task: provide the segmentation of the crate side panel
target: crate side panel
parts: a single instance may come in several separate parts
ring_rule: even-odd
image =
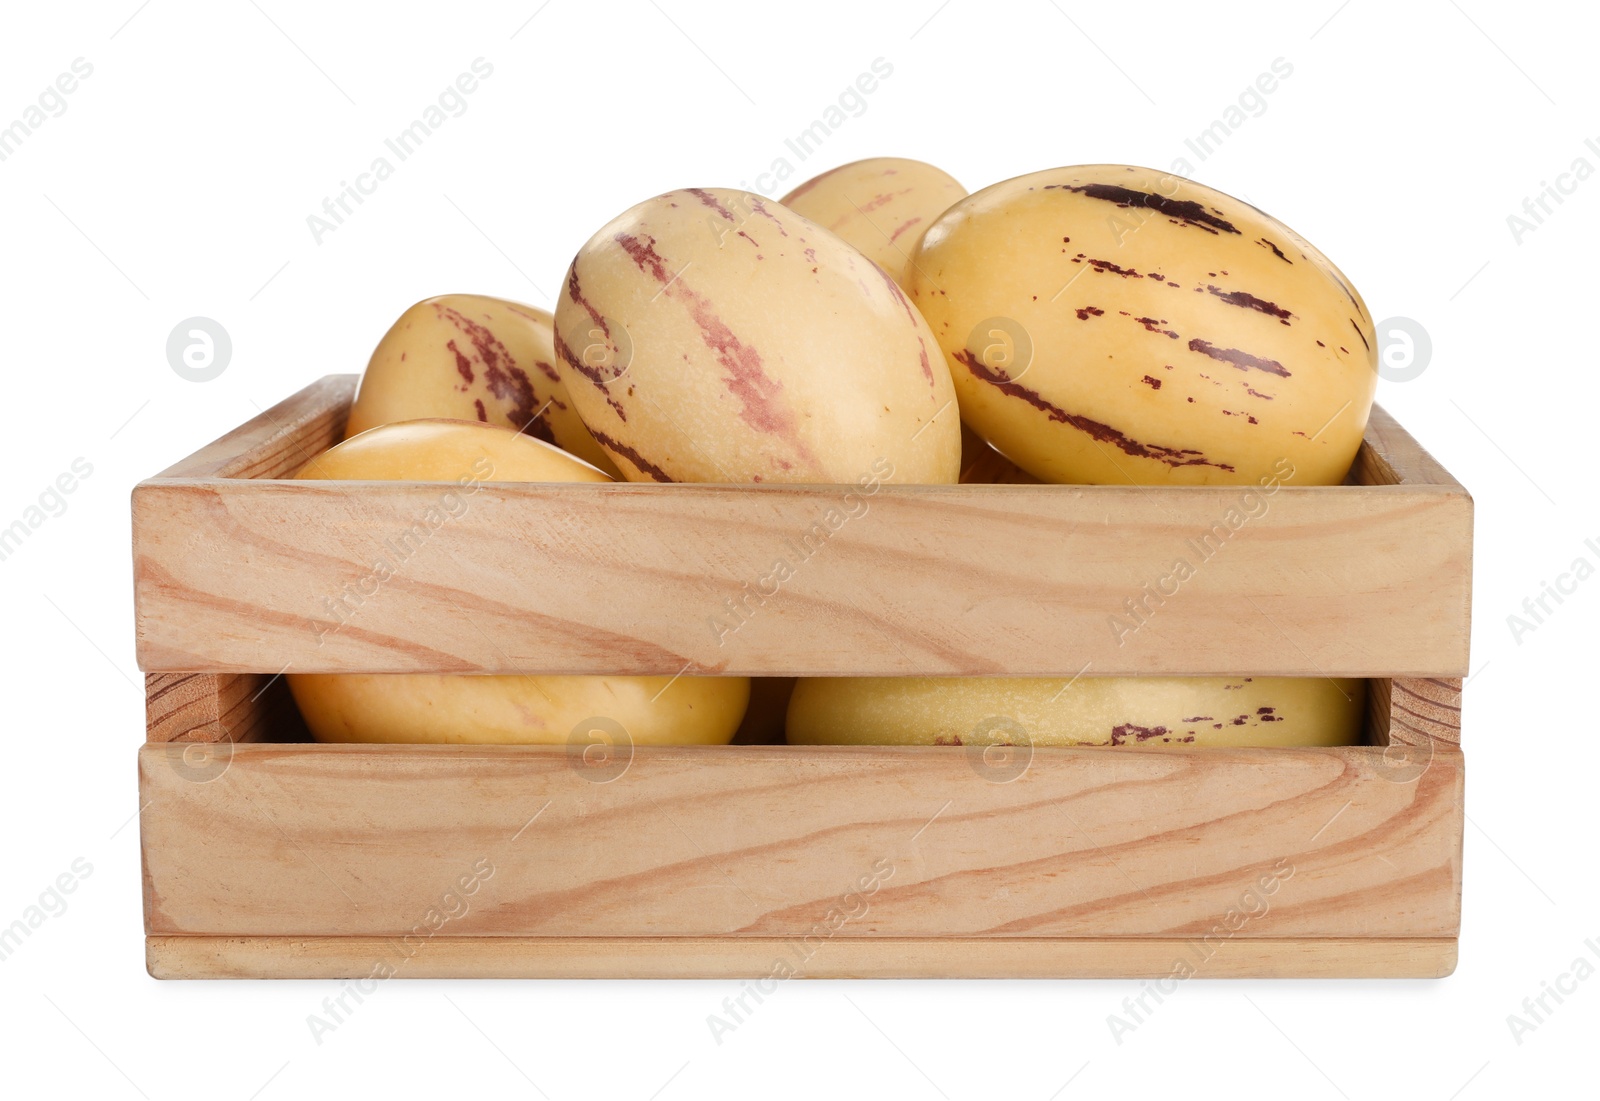
[[[833,487],[487,485],[458,501],[452,485],[259,481],[146,484],[135,492],[137,629],[140,664],[149,671],[495,672],[806,675],[1142,674],[1444,676],[1463,673],[1467,658],[1471,499],[1445,486],[1285,488],[1266,498],[1242,490],[1040,486],[885,487],[870,497],[844,497]]]
[[[985,778],[982,758],[957,749],[722,747],[638,749],[625,768],[594,771],[559,749],[239,745],[218,775],[190,776],[178,745],[146,745],[140,756],[149,933],[247,936],[403,936],[420,930],[453,935],[604,936],[929,936],[1425,937],[1455,937],[1460,918],[1461,754],[1441,749],[1421,769],[1397,771],[1377,746],[1314,750],[1036,750],[1026,770],[1006,784]]]

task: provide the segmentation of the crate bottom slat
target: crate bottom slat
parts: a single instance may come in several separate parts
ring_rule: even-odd
[[[781,973],[780,960],[802,978],[1163,978],[1182,971],[1180,960],[1193,969],[1194,978],[1441,978],[1455,971],[1458,948],[1457,938],[1235,938],[1217,946],[1208,960],[1196,940],[1177,938],[836,938],[818,946],[809,960],[803,960],[795,939],[763,937],[609,937],[435,936],[409,955],[396,937],[243,937],[188,935],[147,936],[147,970],[157,979],[365,979],[373,977],[543,979],[761,978]]]

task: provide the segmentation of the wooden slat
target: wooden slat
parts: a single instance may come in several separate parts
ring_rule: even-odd
[[[1305,939],[1238,938],[1218,944],[1214,953],[1193,940],[1148,938],[996,939],[912,938],[835,939],[817,945],[810,955],[789,941],[767,938],[558,938],[434,936],[409,948],[390,938],[153,936],[146,939],[149,973],[159,979],[334,978],[764,978],[783,973],[779,961],[796,969],[795,978],[1164,978],[1183,973],[1180,962],[1192,967],[1196,978],[1439,978],[1454,972],[1457,958],[1456,939],[1337,938]]]
[[[1389,743],[1423,746],[1432,743],[1458,746],[1461,742],[1460,720],[1461,716],[1462,682],[1460,678],[1409,678],[1394,680],[1391,693]]]
[[[334,634],[329,602],[369,580],[375,561],[439,501],[436,487],[394,483],[285,485],[260,479],[287,474],[338,437],[355,378],[331,375],[135,491],[136,594],[141,665],[151,672],[367,671],[631,673],[725,672],[773,675],[1055,673],[1220,673],[1435,676],[1465,673],[1470,597],[1471,498],[1390,417],[1374,408],[1355,477],[1386,485],[1285,488],[1206,561],[1194,541],[1239,505],[1240,489],[1031,486],[888,487],[869,500],[867,513],[801,548],[807,532],[841,502],[838,489],[818,487],[503,486],[481,491],[468,513],[450,522]],[[746,605],[780,556],[797,572],[730,635],[711,623],[738,624],[725,601]],[[1181,557],[1197,574],[1158,605],[1144,595]],[[1111,621],[1131,598],[1156,610],[1137,632],[1120,636]]]
[[[243,674],[164,673],[147,675],[147,740],[151,742],[222,742],[244,743],[271,740],[303,740],[304,728],[281,679],[267,675]]]
[[[438,507],[443,489],[426,483],[147,482],[134,493],[138,661],[148,671],[406,671],[676,674],[684,670],[761,675],[1073,675],[1085,666],[1096,674],[1457,675],[1465,671],[1469,629],[1470,506],[1463,493],[1439,486],[1285,488],[1206,560],[1193,543],[1239,503],[1239,489],[1198,487],[1156,493],[1142,488],[1045,486],[883,487],[864,514],[815,542],[808,558],[800,541],[841,500],[837,488],[506,484],[481,487],[464,512],[422,536],[402,539]],[[1195,571],[1133,631],[1112,623],[1183,558]],[[751,598],[781,556],[794,573],[761,607]],[[333,603],[361,590],[365,598],[345,598],[348,624],[340,630]],[[749,601],[742,626],[727,603]]]
[[[243,745],[220,775],[191,776],[178,745],[149,744],[140,753],[148,933],[243,936],[403,936],[484,860],[493,868],[467,910],[439,931],[448,935],[589,936],[804,936],[867,877],[883,876],[865,911],[835,937],[993,936],[998,937],[1205,936],[1274,867],[1292,868],[1262,914],[1245,922],[1237,937],[1454,938],[1459,924],[1461,759],[1459,750],[1437,749],[1419,771],[1396,774],[1381,747],[1279,750],[1039,749],[1019,779],[991,783],[960,749],[742,746],[638,749],[622,778],[596,784],[565,751],[520,747]]]
[[[340,440],[359,375],[328,375],[162,472],[157,478],[280,478],[294,473],[313,457]]]

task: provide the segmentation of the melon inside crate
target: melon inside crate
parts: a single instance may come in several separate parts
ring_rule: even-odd
[[[729,976],[1442,976],[1455,968],[1464,815],[1458,705],[1468,654],[1472,504],[1467,492],[1378,407],[1346,485],[1283,488],[1128,639],[1108,629],[1108,616],[1238,504],[1245,488],[1028,485],[886,486],[737,631],[719,636],[706,621],[769,566],[775,546],[812,526],[851,486],[488,484],[336,632],[324,601],[371,572],[374,549],[436,504],[441,484],[288,481],[307,459],[339,439],[357,379],[330,375],[133,491],[138,661],[147,674],[147,738],[139,757],[147,957],[156,977]],[[682,746],[583,754],[563,746],[325,745],[308,742],[282,671],[810,676],[1258,675],[1369,678],[1366,744],[1339,748],[1018,747],[998,762],[979,747]]]

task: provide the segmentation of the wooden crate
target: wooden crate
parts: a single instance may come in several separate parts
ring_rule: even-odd
[[[1241,487],[886,486],[827,539],[781,591],[721,642],[707,621],[769,569],[775,550],[839,503],[841,487],[489,484],[335,633],[324,599],[369,574],[375,549],[437,503],[440,485],[285,480],[340,435],[356,378],[331,375],[135,489],[133,501],[138,658],[148,680],[148,738],[139,755],[147,956],[156,977],[620,976],[1442,976],[1455,967],[1464,815],[1458,705],[1468,658],[1472,501],[1464,489],[1378,408],[1347,486],[1284,487],[1121,646],[1107,618],[1241,501]],[[1044,748],[864,747],[717,746],[619,749],[608,757],[561,748],[310,744],[280,672],[364,672],[889,675],[1247,674],[1370,677],[1368,745],[1325,749]]]

